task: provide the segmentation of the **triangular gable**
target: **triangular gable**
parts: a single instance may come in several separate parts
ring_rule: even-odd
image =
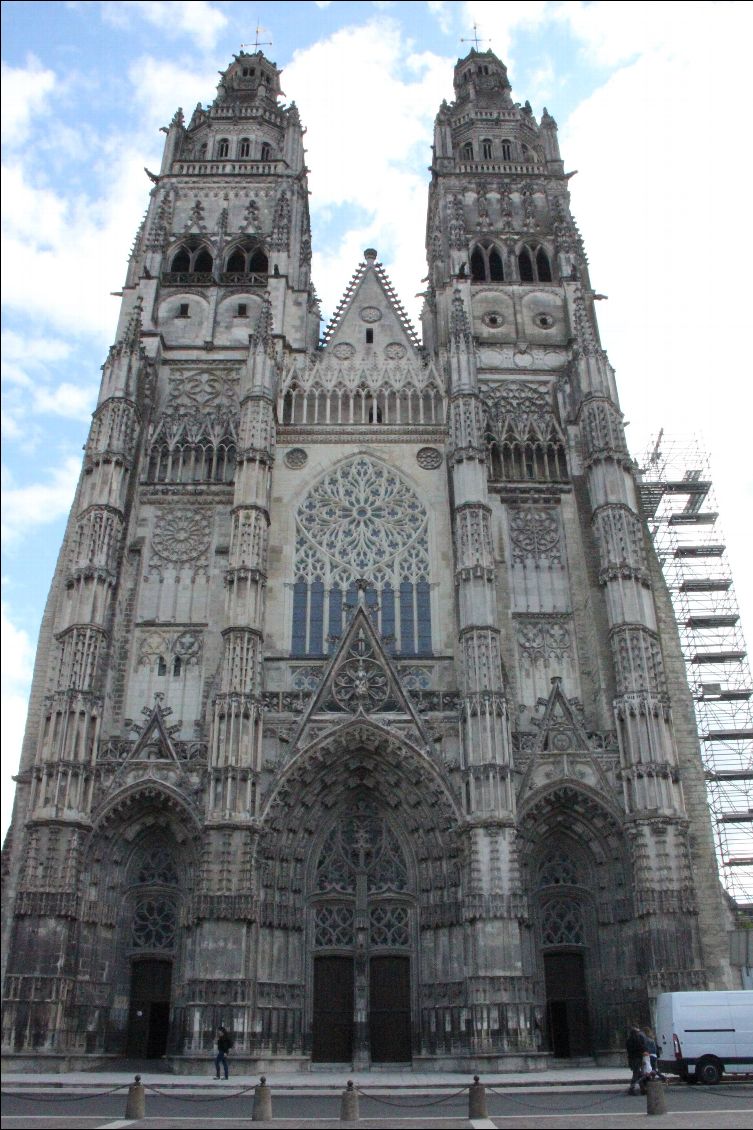
[[[604,769],[595,755],[587,733],[573,706],[564,695],[561,678],[555,676],[552,680],[552,688],[541,719],[537,722],[538,730],[531,759],[525,771],[518,794],[518,804],[529,793],[549,784],[554,779],[560,780],[571,778],[611,796],[613,791],[609,784]]]
[[[563,692],[560,677],[555,677],[552,681],[552,689],[542,718],[539,723],[539,731],[534,748],[536,753],[545,752],[558,753],[570,751],[585,751],[590,753],[591,747],[586,731]]]
[[[393,354],[400,352],[394,348],[402,345],[408,356],[419,350],[419,338],[382,265],[376,262],[376,252],[370,249],[365,252],[365,260],[356,270],[323,336],[322,343],[326,350],[348,345],[360,353],[366,344],[366,330],[373,330],[374,344],[383,350],[392,347]]]
[[[365,609],[358,607],[325,671],[323,679],[300,721],[293,743],[293,747],[302,745],[301,737],[314,720],[338,725],[355,717],[393,717],[402,715],[414,732],[413,739],[419,746],[428,746],[428,739],[416,710],[400,684],[395,667],[387,653]]]
[[[180,728],[180,724],[167,727],[166,718],[171,712],[171,708],[162,708],[159,700],[152,709],[145,708],[144,713],[148,718],[140,731],[140,735],[133,749],[127,758],[126,763],[136,761],[140,762],[165,763],[180,765],[171,734]]]

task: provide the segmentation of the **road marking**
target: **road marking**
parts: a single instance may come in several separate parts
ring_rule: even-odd
[[[99,1127],[94,1128],[94,1130],[117,1130],[134,1125],[137,1120],[118,1120],[106,1123]]]
[[[485,1119],[468,1119],[473,1130],[496,1130],[496,1124],[489,1118]]]

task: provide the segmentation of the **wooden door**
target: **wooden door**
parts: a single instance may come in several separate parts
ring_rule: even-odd
[[[588,1006],[583,953],[553,952],[544,954],[545,979],[547,1003],[547,1015],[550,1043],[555,1056],[565,1058],[592,1054],[588,1017]]]
[[[408,1062],[412,1059],[411,1036],[410,982],[410,959],[406,956],[381,956],[371,958],[370,965],[369,1000],[369,1026],[370,1048],[372,1062]]]
[[[352,957],[329,956],[319,956],[314,958],[312,1057],[313,1062],[338,1063],[351,1062],[353,1045],[354,981],[354,965]]]
[[[131,974],[131,986],[127,1054],[136,1058],[159,1058],[165,1054],[168,1040],[171,990],[172,962],[164,960],[140,960],[133,962]]]

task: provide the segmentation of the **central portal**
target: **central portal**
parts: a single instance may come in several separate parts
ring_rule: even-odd
[[[412,1053],[411,1020],[411,962],[414,904],[405,853],[393,828],[368,800],[360,800],[332,825],[322,844],[312,884],[310,918],[314,954],[311,991],[312,1061],[323,1063],[351,1063],[362,1068],[372,1063],[410,1062]]]

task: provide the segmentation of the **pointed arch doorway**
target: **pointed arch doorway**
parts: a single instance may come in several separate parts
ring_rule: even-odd
[[[406,855],[394,828],[370,797],[359,797],[342,810],[324,836],[310,880],[309,923],[311,942],[311,1007],[312,1061],[318,1063],[351,1063],[360,1068],[375,1063],[410,1062],[412,1055],[411,1004],[411,970],[415,931],[415,895]]]

